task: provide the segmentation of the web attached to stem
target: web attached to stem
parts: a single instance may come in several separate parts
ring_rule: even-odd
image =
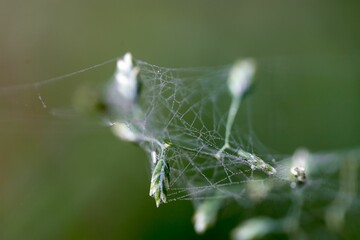
[[[254,162],[238,154],[239,150],[245,149],[247,139],[243,138],[242,130],[238,127],[233,128],[229,137],[229,148],[217,155],[224,142],[226,131],[228,111],[231,101],[227,83],[230,67],[224,67],[217,69],[171,69],[158,67],[138,60],[142,87],[140,105],[144,111],[143,120],[135,121],[139,126],[133,126],[134,122],[129,123],[131,128],[141,129],[140,135],[146,137],[147,141],[142,144],[144,148],[149,154],[154,151],[159,158],[164,158],[170,167],[170,187],[167,195],[168,201],[205,199],[210,198],[226,198],[230,197],[238,201],[242,199],[243,191],[240,186],[254,179],[254,175],[263,173],[267,178],[268,174],[265,170],[259,169]]]
[[[305,150],[299,150],[292,156],[275,157],[262,147],[253,143],[254,136],[244,108],[249,99],[246,95],[251,85],[240,87],[236,83],[228,84],[231,77],[251,79],[253,74],[250,62],[243,62],[239,65],[207,68],[167,68],[154,65],[138,60],[133,63],[130,55],[126,55],[117,62],[117,69],[102,97],[90,94],[86,99],[88,106],[100,107],[114,133],[125,140],[137,143],[147,154],[152,170],[152,177],[150,181],[150,196],[154,197],[157,206],[163,203],[184,200],[192,201],[195,208],[194,220],[195,230],[199,233],[203,233],[216,221],[219,210],[233,204],[249,210],[241,213],[242,219],[251,219],[244,222],[233,232],[234,238],[245,239],[244,234],[261,226],[250,238],[274,232],[282,232],[293,237],[299,237],[313,234],[319,227],[339,233],[344,227],[348,212],[359,212],[358,184],[359,149],[326,153],[310,153]],[[51,111],[51,105],[39,92],[43,86],[53,84],[66,78],[117,61],[112,59],[101,64],[63,76],[34,84],[3,88],[1,92],[22,90],[31,88],[36,91],[38,100],[46,111]],[[241,69],[238,73],[233,69]]]
[[[247,131],[249,127],[241,123],[241,102],[246,100],[244,92],[238,97],[228,85],[235,66],[227,66],[218,68],[176,69],[159,67],[142,61],[136,61],[135,65],[139,74],[137,78],[142,85],[135,101],[138,108],[131,113],[118,115],[114,122],[115,132],[124,139],[138,142],[148,155],[153,169],[150,190],[150,195],[154,197],[158,207],[162,203],[183,200],[191,200],[195,207],[194,222],[195,230],[199,233],[206,231],[216,220],[219,210],[232,202],[247,208],[253,209],[262,203],[267,203],[268,208],[263,210],[263,214],[270,216],[278,215],[278,218],[259,218],[249,217],[254,221],[246,222],[233,231],[234,238],[245,239],[244,231],[264,226],[260,231],[255,231],[251,238],[263,233],[282,232],[294,237],[305,236],[305,231],[314,231],[314,226],[318,223],[316,218],[303,219],[305,214],[316,214],[325,221],[328,228],[334,227],[340,230],[345,221],[344,214],[360,202],[356,201],[357,191],[356,183],[358,170],[359,150],[353,150],[340,153],[320,154],[311,154],[301,149],[292,156],[276,158],[256,148],[249,140]],[[340,171],[340,181],[332,181]],[[326,169],[326,165],[332,165],[332,169]],[[278,209],[279,203],[284,208]],[[271,213],[276,208],[277,214]],[[240,77],[247,74],[238,73]],[[352,165],[352,170],[347,169]]]

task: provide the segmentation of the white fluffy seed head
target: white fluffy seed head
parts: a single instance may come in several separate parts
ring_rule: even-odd
[[[241,225],[235,228],[232,232],[232,238],[235,239],[240,239],[244,240],[257,239],[265,237],[267,234],[278,231],[279,225],[278,227],[279,224],[273,220],[269,218],[264,217],[260,217],[258,218],[254,218],[241,223]]]
[[[155,151],[151,151],[151,157],[153,164],[156,164],[157,160],[157,155]]]
[[[122,116],[126,116],[133,115],[137,108],[138,93],[139,87],[139,83],[137,77],[139,72],[139,68],[133,65],[132,57],[130,53],[126,53],[122,58],[118,59],[116,66],[115,72],[107,89],[106,96],[106,102],[110,108],[111,112]]]
[[[309,152],[305,149],[298,149],[294,154],[292,158],[292,167],[290,168],[290,172],[293,177],[295,180],[295,182],[291,183],[291,187],[293,187],[293,188],[297,186],[297,184],[302,184],[306,182],[307,178],[307,173],[309,169],[308,167],[308,163],[310,158],[310,156]]]
[[[119,59],[117,62],[117,67],[114,76],[116,90],[121,97],[125,100],[133,102],[137,97],[138,88],[137,75],[139,71],[138,67],[134,67],[132,61],[132,57],[130,53],[126,53],[123,58]]]
[[[208,227],[208,223],[209,221],[206,214],[203,212],[196,212],[193,219],[194,219],[194,227],[196,232],[200,234],[204,233],[207,229]]]
[[[196,207],[196,208],[195,212],[193,216],[193,221],[195,230],[198,234],[202,234],[207,231],[210,227],[214,225],[217,219],[218,212],[221,207],[223,203],[223,199],[215,199],[217,198],[213,199],[206,200]]]
[[[230,71],[227,84],[230,92],[234,98],[241,98],[244,94],[250,87],[253,81],[253,76],[255,72],[256,68],[255,62],[253,60],[249,59],[245,59],[238,62],[234,64],[234,65]]]
[[[138,140],[138,136],[136,135],[132,129],[130,129],[128,125],[124,123],[120,122],[118,123],[113,123],[113,125],[111,127],[112,130],[115,135],[121,139],[125,141],[131,142],[135,142]]]

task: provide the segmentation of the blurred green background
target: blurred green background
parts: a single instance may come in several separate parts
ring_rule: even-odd
[[[160,66],[179,67],[214,66],[232,63],[240,57],[253,57],[260,60],[258,82],[251,106],[253,128],[259,140],[275,153],[291,153],[301,145],[313,151],[353,148],[360,144],[360,4],[356,1],[154,1],[62,1],[54,0],[10,1],[0,0],[0,147],[1,151],[0,170],[0,239],[198,239],[191,224],[192,202],[173,202],[156,209],[153,199],[148,196],[150,167],[144,153],[136,146],[118,141],[110,132],[95,119],[74,115],[66,109],[78,87],[91,82],[100,86],[111,76],[114,66],[110,65],[37,89],[13,90],[4,87],[35,82],[84,68],[121,55],[129,51],[137,58]],[[202,237],[217,239],[227,237],[233,223],[226,221]],[[49,108],[43,110],[37,94],[41,94]]]

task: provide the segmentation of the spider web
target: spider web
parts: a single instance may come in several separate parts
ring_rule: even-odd
[[[251,126],[251,118],[246,106],[251,100],[251,95],[246,98],[241,106],[231,131],[229,142],[230,147],[224,151],[219,159],[215,157],[224,143],[229,107],[232,100],[226,83],[231,66],[226,66],[207,68],[163,68],[137,59],[136,64],[140,68],[139,79],[142,85],[139,98],[140,112],[135,118],[130,115],[112,116],[111,120],[125,122],[130,129],[134,129],[144,140],[140,144],[147,154],[151,166],[155,165],[152,156],[154,151],[159,158],[163,158],[170,165],[170,184],[166,202],[189,200],[194,203],[195,208],[208,201],[219,200],[222,207],[229,206],[233,203],[249,209],[259,209],[260,215],[273,216],[273,221],[281,224],[273,231],[281,231],[297,236],[316,235],[319,223],[327,231],[332,228],[335,232],[343,227],[346,218],[354,219],[359,211],[358,188],[358,167],[360,149],[320,153],[297,152],[292,156],[283,156],[271,154],[262,144],[257,141]],[[31,89],[35,90],[42,107],[48,109],[51,103],[39,93],[44,85],[52,85],[74,75],[114,62],[114,59],[80,71],[38,83],[7,88],[2,88],[2,93]],[[267,164],[275,168],[277,173],[269,175],[265,170],[259,168],[252,162],[238,155],[239,149],[259,157]],[[304,167],[306,174],[306,182],[302,183],[292,172],[293,167]],[[292,222],[289,226],[283,222]],[[253,217],[249,214],[245,219]],[[271,209],[277,209],[275,214]]]
[[[231,99],[226,82],[231,66],[215,68],[177,69],[159,67],[138,60],[136,64],[140,69],[139,78],[142,84],[140,104],[144,114],[138,119],[128,122],[129,128],[141,129],[140,136],[145,136],[147,140],[140,145],[147,152],[151,164],[154,164],[151,154],[154,152],[167,161],[170,167],[170,186],[167,195],[168,202],[183,200],[191,200],[198,209],[205,203],[215,203],[215,209],[233,202],[243,207],[252,208],[262,207],[262,214],[269,216],[279,216],[272,222],[277,226],[268,231],[284,232],[293,237],[312,235],[316,229],[319,219],[323,219],[323,225],[335,232],[343,227],[346,213],[351,210],[359,210],[357,179],[359,155],[359,149],[340,152],[311,154],[301,149],[292,156],[273,156],[260,143],[254,145],[254,137],[246,111],[239,111],[236,124],[232,127],[229,141],[230,147],[217,159],[216,154],[224,143],[227,120]],[[274,175],[256,167],[255,164],[237,154],[239,150],[244,150],[259,157],[277,170]],[[298,167],[305,170],[307,179],[304,183],[296,171]],[[195,219],[195,228],[199,232],[204,232],[203,226],[198,228]],[[269,208],[263,209],[265,202]],[[242,232],[240,228],[235,234]],[[276,214],[270,209],[276,209]],[[279,205],[284,207],[279,209]]]
[[[241,187],[244,183],[254,180],[254,167],[235,153],[246,147],[248,142],[244,137],[245,129],[241,130],[239,126],[234,128],[230,141],[230,146],[234,146],[226,151],[219,160],[214,157],[224,142],[227,116],[227,108],[231,101],[226,82],[230,67],[224,67],[217,69],[170,69],[158,67],[138,60],[137,65],[141,68],[140,77],[143,87],[141,104],[145,112],[144,122],[142,135],[147,136],[151,139],[156,139],[156,142],[164,143],[169,145],[163,153],[151,142],[143,146],[148,153],[155,150],[164,157],[171,167],[171,178],[170,191],[168,195],[169,201],[180,200],[191,200],[211,198],[225,198],[230,197],[240,201],[243,194]]]

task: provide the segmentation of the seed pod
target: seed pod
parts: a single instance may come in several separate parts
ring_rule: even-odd
[[[154,197],[156,204],[157,207],[159,207],[161,203],[166,203],[167,201],[167,193],[169,188],[170,178],[170,168],[166,161],[163,159],[159,159],[156,163],[154,168],[152,174],[150,189],[149,195],[153,197]]]

